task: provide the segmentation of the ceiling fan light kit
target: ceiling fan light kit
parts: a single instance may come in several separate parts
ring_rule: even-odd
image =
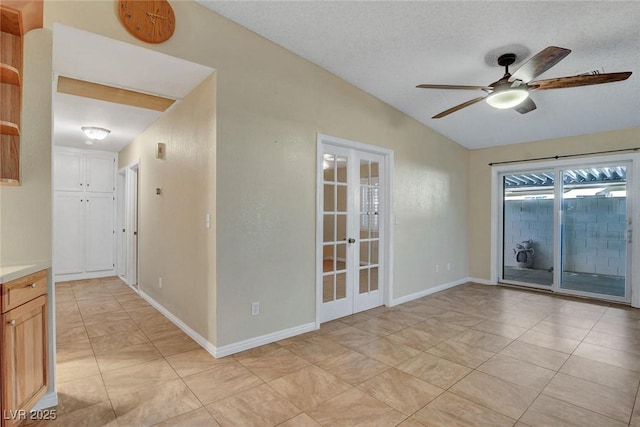
[[[498,109],[507,109],[515,107],[520,104],[530,96],[527,90],[522,88],[508,88],[501,90],[495,90],[485,98],[486,102],[491,106]]]
[[[512,108],[520,114],[525,114],[536,109],[536,103],[529,97],[531,92],[536,91],[602,84],[626,80],[633,72],[624,72],[570,76],[533,81],[537,77],[545,72],[562,60],[572,51],[568,49],[554,46],[549,46],[536,54],[517,69],[512,75],[509,71],[509,65],[515,63],[516,55],[512,53],[505,53],[498,58],[498,65],[505,67],[505,75],[497,81],[486,86],[422,84],[416,87],[426,89],[475,90],[483,90],[488,95],[475,98],[448,109],[432,117],[434,119],[439,119],[476,103],[484,99],[490,106],[500,109],[507,109]]]

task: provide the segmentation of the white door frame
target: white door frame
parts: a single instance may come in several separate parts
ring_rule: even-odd
[[[393,234],[392,219],[394,152],[390,149],[318,133],[317,140],[316,170],[317,168],[316,187],[316,328],[320,328],[320,315],[322,304],[322,288],[323,282],[322,278],[323,244],[323,208],[324,202],[321,198],[323,187],[323,146],[328,145],[340,147],[382,155],[384,159],[384,173],[386,177],[386,185],[382,185],[383,191],[382,197],[385,202],[382,207],[383,220],[379,227],[383,228],[385,238],[381,245],[384,253],[381,261],[384,266],[382,277],[383,283],[383,304],[389,307],[392,300],[393,290]]]
[[[502,173],[516,172],[527,169],[551,169],[578,166],[586,163],[591,164],[607,164],[617,162],[631,162],[629,182],[632,190],[627,192],[627,204],[631,212],[632,227],[631,232],[631,252],[637,260],[640,253],[640,208],[634,205],[640,204],[640,154],[631,153],[626,154],[553,160],[549,161],[531,162],[496,166],[492,167],[491,220],[491,284],[497,284],[502,261],[502,243],[501,239],[502,231],[500,226],[502,222],[502,186],[499,178]],[[640,308],[640,262],[631,262],[629,279],[630,283],[629,288],[630,292],[631,306]],[[554,216],[558,216],[557,207],[554,207]],[[560,254],[553,254],[556,259]],[[554,242],[556,248],[558,242]],[[558,221],[554,219],[554,224]]]
[[[116,273],[122,280],[126,282],[126,212],[126,197],[127,193],[126,188],[126,167],[118,170],[116,177],[116,243],[115,247],[116,251]]]
[[[125,228],[125,260],[126,265],[124,281],[128,286],[133,286],[138,283],[137,248],[137,235],[138,199],[138,177],[140,165],[140,161],[136,160],[124,168],[126,175],[124,202]]]

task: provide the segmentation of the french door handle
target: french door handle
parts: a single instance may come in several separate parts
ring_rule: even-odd
[[[350,244],[352,244],[356,242],[356,239],[352,238],[348,238],[347,242]]]

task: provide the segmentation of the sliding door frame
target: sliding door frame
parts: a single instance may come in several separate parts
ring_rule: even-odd
[[[541,169],[554,170],[555,182],[558,182],[558,169],[568,169],[586,164],[604,166],[613,163],[628,162],[629,182],[630,191],[627,191],[627,202],[631,215],[631,223],[632,227],[630,251],[637,259],[640,254],[640,154],[631,153],[617,155],[586,157],[535,162],[525,162],[514,164],[493,166],[491,174],[492,187],[491,202],[491,284],[498,284],[501,276],[500,272],[503,264],[504,249],[502,224],[503,218],[503,199],[504,195],[501,175],[507,173],[517,173]],[[631,306],[640,308],[640,262],[630,262],[628,266],[629,295]],[[560,244],[559,226],[560,220],[561,195],[559,186],[555,186],[554,193],[554,264],[559,267],[558,262],[561,256],[559,252]],[[576,291],[567,292],[559,287],[558,279],[561,271],[554,271],[554,283],[553,287],[543,286],[534,286],[522,283],[526,286],[543,289],[551,289],[560,294],[565,294],[594,297],[590,294],[581,295]],[[612,301],[628,302],[614,297],[606,299]]]
[[[498,202],[499,206],[498,215],[498,250],[499,260],[496,282],[516,285],[545,290],[549,290],[553,288],[553,284],[549,286],[526,282],[522,282],[515,280],[505,280],[503,267],[504,265],[504,228],[503,224],[504,220],[504,193],[502,176],[509,173],[509,171],[503,171],[498,173],[498,184],[500,187],[498,194]],[[526,168],[522,167],[517,169],[517,173],[527,174],[532,173],[553,171],[553,168],[534,167]],[[554,205],[553,212],[554,234],[554,254],[553,258],[555,263],[556,256],[555,225],[557,221],[557,209],[556,202],[557,196],[555,186],[554,187]],[[554,180],[557,178],[554,170]]]

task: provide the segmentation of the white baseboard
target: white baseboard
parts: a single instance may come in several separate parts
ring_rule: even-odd
[[[315,322],[308,323],[283,330],[242,341],[226,345],[221,347],[217,347],[212,343],[188,326],[163,306],[141,290],[139,290],[139,295],[146,301],[155,308],[214,357],[219,358],[288,338],[317,329]]]
[[[490,280],[478,278],[468,277],[466,280],[469,282],[471,282],[486,285],[495,285],[498,283],[495,283]]]
[[[57,406],[58,404],[58,396],[56,391],[49,391],[36,403],[32,409],[32,411],[37,411]]]
[[[167,309],[143,291],[140,288],[138,292],[141,297],[162,314],[207,351],[215,357],[217,357],[217,348],[209,341],[201,335],[192,329]]]
[[[434,293],[438,292],[457,286],[464,284],[471,280],[468,278],[464,278],[454,281],[450,282],[434,287],[430,288],[398,298],[392,299],[390,306],[391,307],[401,304],[430,295]]]
[[[305,324],[283,330],[242,341],[217,348],[217,353],[216,357],[222,357],[260,346],[288,338],[315,330],[317,329],[315,322]]]
[[[133,282],[132,280],[128,280],[126,276],[120,275],[117,276],[127,285],[131,287],[132,287],[138,283]]]

